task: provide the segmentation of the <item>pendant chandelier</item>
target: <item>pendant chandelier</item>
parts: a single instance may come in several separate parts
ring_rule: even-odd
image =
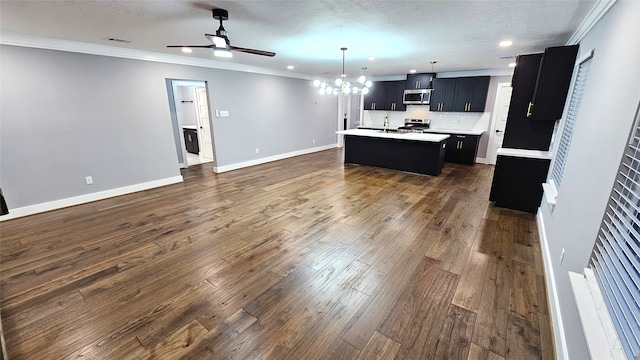
[[[340,93],[347,94],[366,94],[369,92],[369,88],[372,86],[372,82],[367,80],[364,74],[367,68],[363,67],[363,74],[358,78],[357,82],[352,83],[347,81],[345,71],[345,55],[346,47],[341,47],[342,55],[342,75],[334,81],[335,88],[331,85],[316,79],[313,85],[319,89],[320,94],[331,94],[336,95]]]

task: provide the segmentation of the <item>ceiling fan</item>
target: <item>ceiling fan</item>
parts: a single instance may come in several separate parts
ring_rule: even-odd
[[[170,45],[166,47],[171,48],[213,48],[215,56],[226,57],[232,57],[231,51],[241,52],[272,57],[277,55],[273,52],[240,47],[230,45],[227,31],[223,28],[223,20],[228,20],[228,11],[223,9],[212,9],[213,18],[220,21],[220,25],[215,35],[211,34],[205,34],[205,36],[213,43],[209,45]]]

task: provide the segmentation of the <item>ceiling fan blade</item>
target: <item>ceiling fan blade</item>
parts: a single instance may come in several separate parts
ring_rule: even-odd
[[[192,48],[214,48],[214,45],[212,44],[210,45],[170,45],[166,47],[171,48],[181,48],[185,47]]]
[[[235,51],[259,55],[272,57],[276,55],[276,53],[267,51],[253,49],[238,47],[234,46],[230,46],[231,51]]]

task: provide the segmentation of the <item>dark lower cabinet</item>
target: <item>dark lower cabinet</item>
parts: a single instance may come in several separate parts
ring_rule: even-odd
[[[446,139],[439,142],[433,142],[397,139],[345,135],[345,163],[357,164],[435,176],[440,175],[443,167],[446,148],[445,143]]]
[[[546,181],[547,174],[551,159],[530,158],[498,155],[497,157],[489,200],[494,202],[495,206],[505,208],[531,213],[536,213],[541,201],[543,194],[542,184]]]
[[[186,150],[187,152],[197,154],[199,153],[199,148],[198,141],[197,130],[184,128],[183,131]]]
[[[475,164],[478,148],[480,136],[478,135],[464,135],[441,132],[435,132],[438,133],[447,134],[451,136],[446,140],[446,146],[445,161],[448,162],[472,165]]]
[[[445,161],[449,162],[472,165],[475,164],[475,160],[477,155],[479,140],[479,136],[473,135],[462,135],[450,134],[450,137],[447,142],[447,146],[445,158]]]

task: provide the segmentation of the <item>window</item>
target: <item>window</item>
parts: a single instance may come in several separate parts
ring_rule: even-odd
[[[555,157],[551,173],[551,178],[554,182],[555,186],[558,188],[562,179],[571,140],[582,98],[590,67],[591,61],[593,57],[593,50],[587,57],[579,62],[577,73],[574,79],[573,89],[570,100],[567,113]]]
[[[639,103],[633,130],[623,156],[603,218],[591,258],[590,265],[594,272],[623,348],[629,359],[640,359],[640,168],[640,105]]]

